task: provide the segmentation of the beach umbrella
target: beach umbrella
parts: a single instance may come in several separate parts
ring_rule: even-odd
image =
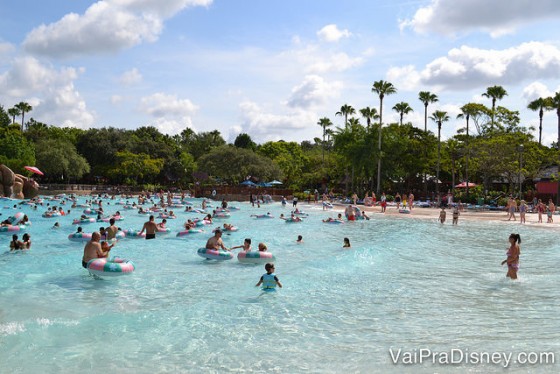
[[[37,167],[31,166],[25,166],[24,168],[29,171],[31,171],[31,172],[42,176],[44,173],[40,171]]]
[[[257,184],[259,185],[257,186],[264,187],[272,187],[272,184],[271,183],[261,182]]]
[[[253,182],[249,180],[246,180],[240,183],[241,185],[250,186],[255,186],[257,185]]]
[[[284,184],[282,182],[277,180],[274,180],[270,182],[267,182],[271,185],[280,185]]]
[[[463,182],[457,185],[455,185],[455,188],[466,188],[467,186],[466,182]],[[476,187],[477,185],[477,184],[469,182],[468,185],[469,189],[471,187]]]

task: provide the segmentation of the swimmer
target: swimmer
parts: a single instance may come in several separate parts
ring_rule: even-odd
[[[101,237],[98,231],[92,234],[92,239],[86,243],[82,260],[82,266],[87,269],[87,263],[91,260],[97,258],[101,258],[104,256],[104,252],[102,250],[100,242]]]
[[[31,239],[29,234],[27,233],[26,233],[22,236],[23,248],[24,249],[30,249],[31,245]]]
[[[267,251],[268,248],[267,248],[266,244],[265,244],[261,242],[261,243],[258,244],[258,247],[259,251],[263,252]]]
[[[218,249],[228,250],[225,246],[221,238],[223,233],[221,229],[217,229],[214,233],[214,236],[210,237],[207,242],[205,248],[207,249],[220,250]]]
[[[455,206],[453,210],[452,217],[452,223],[453,225],[457,225],[458,224],[459,214],[460,216],[459,207],[457,206]]]
[[[21,250],[25,249],[24,248],[24,244],[22,241],[18,240],[18,236],[17,235],[13,235],[12,237],[12,241],[10,243],[10,251]]]
[[[241,248],[246,252],[251,251],[251,240],[250,238],[246,238],[244,241],[243,245],[239,246],[235,246],[230,248],[229,250],[231,250]]]
[[[59,222],[55,222],[55,224],[53,226],[54,229],[56,229],[60,228],[60,226]]]
[[[296,242],[297,243],[303,243],[303,239],[302,235],[298,235]]]
[[[141,235],[145,230],[146,232],[146,240],[153,239],[155,239],[156,235],[156,231],[158,230],[158,227],[154,221],[154,217],[155,216],[151,215],[149,217],[149,221],[145,222],[142,229],[140,233]]]
[[[345,237],[343,240],[343,248],[350,248],[351,246],[349,239],[350,238]]]
[[[283,287],[278,278],[273,272],[275,268],[274,264],[268,262],[265,266],[266,274],[262,275],[259,281],[256,285],[258,288],[262,283],[263,287],[263,290],[274,290],[276,286],[281,288]]]
[[[508,267],[508,271],[506,276],[513,280],[517,279],[517,272],[519,268],[520,247],[521,239],[519,234],[514,234],[512,233],[509,237],[510,246],[506,254],[508,258],[501,263],[502,266],[507,263]]]

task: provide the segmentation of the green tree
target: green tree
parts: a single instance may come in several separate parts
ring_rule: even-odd
[[[400,102],[400,103],[395,104],[392,109],[398,113],[399,113],[400,119],[400,124],[402,127],[403,123],[403,119],[404,115],[408,114],[413,111],[413,110],[408,103],[404,102]]]
[[[254,151],[256,148],[256,144],[251,138],[249,134],[245,133],[240,133],[236,138],[234,142],[234,146],[238,148],[242,148],[249,149]]]
[[[200,157],[197,163],[199,171],[203,171],[213,176],[233,184],[237,184],[245,180],[246,176],[252,176],[264,181],[282,178],[282,173],[279,167],[270,159],[264,156],[259,155],[250,150],[242,148],[238,148],[225,145],[214,148],[204,155]]]
[[[5,164],[15,172],[20,173],[24,172],[24,166],[29,165],[35,165],[35,150],[33,144],[27,141],[21,134],[19,127],[10,127],[4,128],[0,128],[0,164]]]
[[[21,113],[22,119],[21,125],[23,130],[25,125],[24,118],[26,112],[30,112],[33,109],[32,106],[25,102],[20,102],[13,107],[17,108]]]
[[[324,117],[320,119],[319,120],[317,124],[322,127],[322,162],[324,165],[324,154],[326,142],[325,144],[325,138],[327,133],[327,129],[333,125],[333,124],[329,118],[325,117]]]
[[[153,182],[155,177],[159,175],[164,165],[164,160],[161,158],[152,158],[148,155],[144,153],[136,154],[129,151],[116,151],[117,165],[113,168],[108,171],[113,177],[120,178],[124,177],[126,181],[133,184],[137,184],[140,182]]]
[[[260,146],[257,152],[260,154],[269,158],[275,162],[285,176],[287,185],[292,185],[297,188],[297,178],[302,174],[302,170],[307,160],[299,144],[295,142],[287,142],[283,141],[271,142],[273,141],[264,143]]]
[[[440,185],[439,176],[440,172],[441,150],[441,131],[442,123],[448,121],[449,117],[445,111],[435,111],[430,118],[432,120],[437,123],[438,129],[438,156],[437,160],[436,179],[436,194],[438,197],[438,203],[439,201],[439,183]]]
[[[351,106],[347,104],[344,104],[340,109],[340,111],[336,112],[335,115],[338,116],[344,116],[345,122],[345,126],[349,125],[348,124],[348,116],[356,113],[355,109]]]
[[[434,103],[438,101],[438,96],[428,91],[422,91],[420,92],[419,93],[419,100],[423,103],[425,111],[424,116],[424,120],[425,126],[424,130],[426,133],[427,129],[428,111],[427,109],[429,104]]]
[[[380,193],[381,179],[382,139],[382,129],[383,123],[382,119],[383,111],[383,100],[386,95],[395,94],[397,90],[392,83],[381,80],[373,83],[372,92],[374,92],[378,95],[380,102],[379,118],[380,118],[378,134],[378,148],[379,156],[378,154],[377,187],[376,191],[378,195]]]
[[[488,98],[491,98],[492,102],[491,123],[491,130],[495,129],[494,128],[494,124],[495,124],[494,120],[496,105],[496,101],[498,100],[502,100],[504,97],[508,95],[507,91],[501,86],[493,86],[487,88],[486,92],[481,95]]]
[[[36,165],[44,172],[47,177],[54,179],[58,177],[62,179],[80,179],[85,174],[89,173],[90,167],[86,159],[77,153],[75,146],[68,141],[63,139],[52,139],[43,139],[36,143],[36,155],[37,161]]]
[[[12,117],[12,122],[10,123],[15,123],[15,117],[21,115],[21,111],[16,107],[11,107],[13,108],[8,109],[7,113]]]
[[[534,100],[527,105],[528,109],[539,112],[539,144],[541,144],[542,136],[542,124],[544,112],[546,110],[551,110],[552,108],[552,103],[550,99],[551,98],[539,98],[535,100]]]
[[[377,112],[377,109],[368,107],[360,109],[360,113],[362,117],[366,119],[366,122],[368,129],[371,125],[371,121],[379,119],[379,116]]]

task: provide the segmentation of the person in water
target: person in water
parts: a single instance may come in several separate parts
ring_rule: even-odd
[[[12,251],[19,250],[23,250],[24,248],[24,244],[22,241],[18,240],[18,236],[14,234],[12,237],[12,241],[10,243],[10,250]]]
[[[230,250],[241,248],[242,248],[242,250],[246,252],[251,251],[251,244],[252,242],[250,238],[246,238],[244,241],[243,245],[231,247]]]
[[[507,260],[502,261],[501,265],[507,264],[508,268],[508,272],[507,272],[506,276],[513,280],[517,279],[517,272],[519,268],[520,247],[521,239],[519,234],[514,234],[512,233],[509,237],[510,246],[507,253]]]
[[[154,220],[154,216],[150,214],[149,218],[149,221],[145,222],[142,229],[140,233],[141,235],[145,230],[146,232],[146,238],[147,240],[156,238],[156,232],[158,229],[158,227]]]
[[[207,242],[205,248],[207,249],[220,250],[220,249],[224,250],[228,250],[225,246],[221,238],[222,236],[222,230],[218,229],[214,231],[214,236],[210,237]]]
[[[350,248],[351,246],[349,239],[350,238],[345,237],[343,240],[343,248]]]
[[[265,266],[266,274],[262,275],[259,281],[256,285],[256,287],[263,286],[262,289],[267,291],[271,291],[275,290],[276,286],[281,288],[283,287],[277,276],[273,273],[275,268],[273,263],[267,263]]]

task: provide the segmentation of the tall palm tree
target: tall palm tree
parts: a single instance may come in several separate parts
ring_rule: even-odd
[[[479,104],[469,103],[461,106],[461,113],[457,115],[457,119],[465,118],[466,122],[466,140],[465,144],[466,152],[465,173],[466,185],[466,195],[468,199],[469,193],[469,179],[468,175],[469,157],[470,150],[469,149],[469,121],[471,116],[475,116],[479,114]]]
[[[428,120],[427,112],[427,108],[430,103],[434,103],[438,101],[438,96],[428,91],[420,91],[418,97],[420,101],[424,104],[425,112],[424,118],[425,120],[425,127],[424,131],[427,132],[427,118]]]
[[[24,116],[26,112],[30,112],[33,109],[32,106],[25,102],[21,102],[13,106],[21,111],[22,121],[21,126],[22,124],[22,130],[23,132],[25,122],[24,121]]]
[[[372,120],[375,120],[379,118],[379,116],[377,112],[377,109],[368,107],[364,108],[359,110],[359,111],[362,116],[362,117],[366,119],[367,127],[369,128]]]
[[[324,165],[324,161],[325,141],[325,137],[327,133],[327,128],[333,125],[333,124],[329,118],[325,117],[319,119],[318,125],[322,127],[323,131],[322,140],[322,161]]]
[[[355,109],[351,106],[347,104],[344,104],[340,109],[340,111],[335,113],[335,115],[337,115],[344,116],[345,120],[345,126],[349,125],[348,124],[348,116],[356,113]]]
[[[16,107],[15,106],[9,109],[8,109],[7,113],[11,116],[12,116],[12,123],[15,123],[15,117],[21,115],[21,111]]]
[[[528,104],[527,108],[533,111],[539,111],[539,145],[541,145],[542,133],[542,123],[544,112],[544,110],[548,110],[552,109],[552,104],[550,98],[539,98],[535,100],[534,100]]]
[[[440,142],[442,122],[448,122],[449,117],[445,111],[436,111],[430,117],[430,119],[437,123],[438,127],[438,157],[437,161],[436,182],[436,194],[439,203],[439,175],[440,169],[441,147],[441,140]]]
[[[482,96],[493,99],[492,100],[492,104],[491,123],[491,128],[493,131],[494,125],[495,108],[496,100],[501,100],[506,96],[508,95],[507,91],[501,86],[493,86],[487,88],[486,92],[482,94]]]
[[[383,107],[383,99],[385,95],[389,95],[397,92],[397,90],[392,83],[380,80],[373,83],[372,91],[379,95],[380,104],[379,117],[378,145],[379,157],[378,155],[377,186],[376,191],[378,195],[380,194],[381,178],[381,167],[382,133],[382,129],[383,121],[382,123]]]
[[[560,149],[560,91],[556,92],[554,96],[547,99],[551,105],[551,108],[556,109],[557,116],[558,120],[557,131],[558,131],[557,138],[557,148]],[[557,192],[556,205],[560,205],[560,182],[558,183]],[[559,172],[560,170],[560,164],[559,166]]]
[[[405,114],[408,114],[413,111],[413,110],[408,103],[404,102],[402,102],[395,104],[395,105],[392,109],[398,113],[399,113],[400,117],[400,124],[402,127],[403,123],[403,118]]]

